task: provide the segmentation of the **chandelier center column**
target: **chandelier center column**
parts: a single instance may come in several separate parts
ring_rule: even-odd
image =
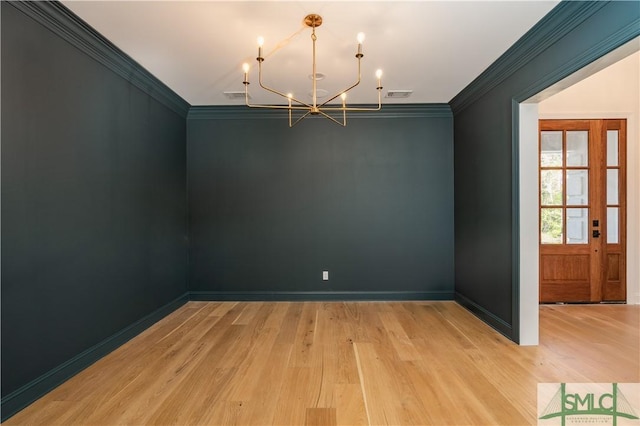
[[[319,114],[319,109],[317,105],[317,83],[316,74],[317,70],[316,63],[316,45],[317,37],[315,33],[315,28],[322,24],[322,16],[315,14],[310,14],[305,17],[304,24],[312,28],[311,41],[312,39],[312,107],[310,113],[313,115]]]

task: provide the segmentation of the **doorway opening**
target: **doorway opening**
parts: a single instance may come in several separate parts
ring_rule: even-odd
[[[635,106],[619,110],[614,102],[596,104],[585,110],[586,101],[581,98],[575,100],[573,107],[553,110],[547,106],[555,103],[556,98],[573,91],[573,86],[580,82],[591,84],[600,71],[620,62],[635,62],[636,71],[640,63],[639,55],[640,39],[636,38],[577,72],[524,101],[514,100],[514,113],[518,144],[514,148],[518,153],[515,165],[518,171],[518,202],[519,258],[518,319],[519,341],[521,345],[537,345],[539,337],[539,255],[539,210],[538,127],[539,119],[576,119],[611,118],[627,120],[627,159],[628,192],[627,205],[627,259],[640,258],[640,183],[640,127],[638,78],[626,91],[635,97]],[[627,278],[626,303],[640,304],[640,275],[638,262],[627,262],[626,269]],[[602,98],[610,97],[613,88],[605,87],[601,89]]]

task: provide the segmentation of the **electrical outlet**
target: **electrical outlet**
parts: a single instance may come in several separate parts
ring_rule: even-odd
[[[329,272],[327,271],[323,271],[322,274],[322,279],[325,281],[329,280]]]

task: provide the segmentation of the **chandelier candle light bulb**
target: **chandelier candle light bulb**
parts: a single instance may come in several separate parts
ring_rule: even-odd
[[[264,38],[261,36],[260,35],[257,39],[258,49],[258,56],[257,60],[260,61],[262,60],[262,49],[264,42]]]
[[[244,75],[244,79],[243,83],[246,84],[248,84],[248,74],[250,67],[248,63],[244,63],[243,66]]]
[[[378,86],[376,89],[378,93],[378,107],[346,107],[346,93],[360,84],[361,78],[361,60],[364,56],[362,52],[362,44],[365,38],[364,33],[357,33],[358,46],[356,55],[357,61],[357,81],[347,88],[339,91],[322,103],[318,105],[317,96],[317,86],[320,75],[316,73],[316,28],[322,25],[322,17],[316,14],[308,14],[303,21],[306,26],[311,28],[312,52],[312,99],[310,103],[295,98],[292,93],[284,93],[266,86],[263,82],[262,65],[264,61],[262,49],[264,42],[264,37],[258,37],[258,58],[257,56],[259,86],[263,89],[274,94],[287,99],[287,105],[250,104],[248,88],[249,84],[249,64],[243,64],[245,92],[245,102],[248,107],[254,108],[277,109],[287,109],[289,117],[289,127],[292,127],[306,117],[316,115],[320,115],[342,126],[346,126],[346,112],[377,111],[381,109],[381,69],[376,72]],[[303,114],[293,122],[292,115],[293,110],[299,111]],[[342,106],[330,105],[339,96],[342,101]],[[334,117],[342,111],[342,122]]]
[[[365,38],[365,34],[361,32],[357,34],[358,48],[358,49],[356,57],[360,58],[363,56],[362,51],[362,44]]]

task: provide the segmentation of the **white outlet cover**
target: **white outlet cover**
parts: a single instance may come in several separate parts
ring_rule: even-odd
[[[324,280],[328,280],[329,278],[329,272],[327,271],[323,271],[322,274],[322,279]]]

